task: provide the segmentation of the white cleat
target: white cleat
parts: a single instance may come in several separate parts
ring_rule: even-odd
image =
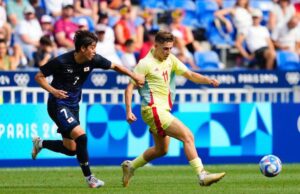
[[[39,142],[42,141],[40,137],[34,137],[32,140],[33,145],[32,152],[32,159],[35,160],[38,154],[41,150],[42,148],[39,147]]]
[[[123,187],[128,187],[129,185],[129,183],[131,178],[134,174],[134,170],[131,165],[131,161],[127,160],[125,161],[121,164],[123,172],[122,183],[123,181]]]
[[[220,180],[224,177],[226,173],[225,172],[219,173],[210,173],[206,171],[204,171],[199,175],[200,181],[199,179],[199,184],[202,186],[209,186],[214,183],[218,182]]]
[[[87,178],[86,179],[87,182],[90,188],[98,188],[104,186],[105,184],[104,182],[98,179],[93,175],[92,175]]]

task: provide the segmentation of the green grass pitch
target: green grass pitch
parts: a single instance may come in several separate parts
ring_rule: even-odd
[[[22,193],[27,194],[61,194],[93,193],[124,194],[128,193],[141,194],[149,194],[153,193],[162,194],[181,194],[197,193],[205,194],[207,193],[216,194],[286,194],[290,193],[293,194],[300,193],[300,164],[289,164],[283,165],[283,170],[277,177],[269,178],[265,177],[260,173],[258,165],[207,165],[206,169],[212,172],[216,172],[225,171],[227,174],[221,181],[208,187],[199,187],[196,176],[190,166],[151,166],[142,168],[136,171],[129,187],[124,189],[121,184],[121,180],[122,172],[120,167],[92,167],[93,172],[96,176],[105,181],[106,185],[102,188],[96,189],[89,189],[84,181],[79,167],[75,168],[22,168],[0,169],[0,193],[7,194],[11,193],[16,194]]]

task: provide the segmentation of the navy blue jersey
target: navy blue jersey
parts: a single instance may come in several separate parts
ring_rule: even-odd
[[[82,86],[85,81],[90,73],[94,68],[109,69],[111,68],[111,62],[105,58],[100,55],[96,54],[92,60],[87,62],[83,64],[77,64],[75,60],[74,55],[75,51],[71,51],[57,57],[50,61],[40,68],[41,71],[46,77],[51,75],[53,76],[53,80],[51,84],[55,89],[63,90],[67,92],[68,98],[63,99],[59,99],[55,98],[51,93],[49,96],[49,100],[54,101],[59,105],[68,107],[73,108],[78,108],[78,104],[81,99]]]

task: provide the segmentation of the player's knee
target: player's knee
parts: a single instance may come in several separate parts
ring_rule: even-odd
[[[79,146],[85,146],[86,148],[87,144],[87,138],[86,134],[84,134],[82,135],[76,138],[78,139],[75,140],[77,148]]]
[[[168,152],[168,147],[163,147],[159,148],[156,148],[155,150],[157,155],[162,156],[166,155]]]
[[[186,134],[185,134],[183,138],[183,142],[189,144],[193,144],[194,142],[194,137],[192,133],[191,132]]]

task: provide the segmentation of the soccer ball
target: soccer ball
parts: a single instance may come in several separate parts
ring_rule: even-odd
[[[266,155],[260,160],[259,164],[261,173],[267,177],[272,177],[276,176],[280,173],[282,169],[282,165],[281,161],[277,156],[273,155]]]

